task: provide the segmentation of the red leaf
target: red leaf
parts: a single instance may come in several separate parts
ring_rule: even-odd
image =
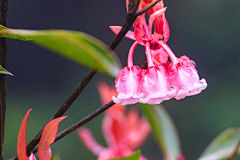
[[[39,144],[38,153],[40,160],[51,160],[52,152],[50,146],[55,140],[57,134],[58,128],[59,123],[64,119],[67,117],[65,116],[63,117],[61,117],[54,119],[47,123],[43,130],[43,131]]]
[[[17,146],[17,151],[18,159],[21,160],[29,160],[29,159],[26,153],[26,130],[28,117],[32,109],[29,109],[22,121],[22,123],[21,123],[18,135]]]

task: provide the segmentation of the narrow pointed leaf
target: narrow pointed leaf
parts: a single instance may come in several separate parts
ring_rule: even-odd
[[[142,151],[138,150],[131,155],[123,158],[119,158],[111,159],[112,160],[139,160],[141,155],[141,152]]]
[[[0,65],[0,74],[5,74],[13,76],[13,74],[5,69]]]
[[[21,160],[29,160],[29,159],[26,153],[26,133],[27,121],[30,113],[32,109],[31,110],[30,108],[24,117],[20,126],[19,133],[18,132],[17,147],[17,151],[18,159]]]
[[[58,130],[59,123],[64,119],[67,117],[65,116],[63,117],[61,117],[54,119],[47,123],[43,130],[43,132],[40,140],[38,149],[38,153],[40,160],[51,160],[52,152],[50,146],[55,140]]]
[[[237,145],[237,144],[240,139],[240,128],[228,128],[217,136],[209,145],[204,151],[200,157],[199,159],[202,160],[223,159],[229,156],[234,150]],[[239,150],[238,153],[240,152]]]
[[[82,64],[91,68],[93,68],[105,73],[109,74],[111,76],[115,77],[118,75],[120,64],[118,59],[115,53],[108,50],[106,45],[97,39],[89,35],[82,32],[75,31],[57,30],[42,30],[38,31],[28,30],[19,30],[13,29],[15,30],[3,30],[2,33],[7,33],[13,35],[18,35],[27,37],[31,39],[35,43],[56,53],[60,55],[77,63]],[[1,35],[1,30],[0,33]]]
[[[1,37],[13,39],[25,41],[28,41],[32,39],[29,38],[24,36],[12,34],[6,33],[8,32],[12,32],[14,31],[4,26],[0,25],[0,31],[5,30],[2,34]]]
[[[166,160],[177,160],[182,155],[181,153],[179,136],[178,135],[177,130],[173,121],[170,116],[167,112],[162,105],[157,105],[153,106],[146,104],[141,104],[141,109],[151,125],[153,134],[157,143],[162,151],[164,156]]]

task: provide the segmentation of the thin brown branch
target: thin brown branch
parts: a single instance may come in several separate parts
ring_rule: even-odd
[[[91,120],[109,108],[115,104],[113,101],[111,101],[109,102],[98,109],[87,116],[81,120],[71,126],[59,133],[58,133],[56,138],[54,142],[54,143],[64,137],[70,133],[74,131],[78,128]],[[36,146],[33,150],[32,152],[35,153],[37,152],[38,146]]]
[[[240,139],[234,150],[228,158],[225,159],[227,160],[233,160],[234,158],[237,154],[240,147]]]
[[[134,4],[133,9],[129,11],[133,14],[135,14],[137,10],[140,3],[140,0],[136,0]]]
[[[138,1],[136,2],[134,7],[133,8],[133,9],[128,12],[126,20],[121,30],[112,42],[109,47],[109,49],[114,50],[115,50],[115,49],[117,46],[123,39],[126,33],[129,31],[137,17],[136,15],[136,11],[138,7],[139,3],[140,0],[136,0]]]
[[[7,79],[6,75],[0,75],[0,156],[1,160],[3,160],[3,152],[4,134],[5,117],[6,109],[6,91]],[[0,63],[6,70],[7,66],[7,58],[8,42],[6,38],[1,38],[1,42],[0,47],[1,45],[0,54]],[[7,26],[8,12],[8,0],[1,0],[1,24],[5,26]]]
[[[138,16],[144,13],[154,6],[156,4],[162,0],[156,0],[154,1],[147,6],[142,9],[138,11],[137,11],[136,15]]]

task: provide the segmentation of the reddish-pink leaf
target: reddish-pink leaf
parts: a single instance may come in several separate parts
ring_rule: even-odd
[[[43,130],[43,131],[39,144],[38,153],[40,160],[51,160],[52,152],[50,146],[55,140],[58,130],[58,126],[61,121],[67,117],[65,116],[63,117],[61,117],[54,119],[47,123]]]
[[[29,160],[29,159],[26,153],[26,130],[28,117],[32,109],[29,109],[22,121],[22,123],[21,123],[18,135],[17,146],[17,151],[18,159],[21,160]]]
[[[104,146],[103,148],[100,144],[97,143],[92,134],[91,131],[86,128],[82,127],[78,130],[79,139],[80,138],[85,146],[92,152],[96,155],[98,155],[104,150]]]
[[[109,26],[110,28],[116,35],[121,31],[122,27],[120,26]],[[134,33],[132,31],[128,31],[125,36],[126,37],[130,39],[135,40]]]

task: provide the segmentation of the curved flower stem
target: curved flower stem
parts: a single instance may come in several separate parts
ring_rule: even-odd
[[[7,76],[3,74],[1,75],[0,76],[0,160],[3,160],[3,151],[4,133],[5,118],[6,108],[6,94]],[[1,38],[1,42],[0,47],[1,45],[0,54],[0,63],[6,70],[7,66],[7,56],[8,42],[6,38]],[[5,26],[7,26],[8,10],[8,0],[1,0],[1,24]]]
[[[135,43],[134,41],[134,43],[131,47],[128,54],[128,67],[132,67],[133,65],[133,57],[134,51],[136,47],[138,44],[137,40]]]
[[[150,42],[146,42],[146,47],[145,45],[146,49],[145,51],[147,60],[148,66],[149,67],[154,66],[151,54],[150,47]]]
[[[164,43],[161,41],[159,43],[167,53],[173,64],[176,65],[178,63],[178,59],[168,45]]]

